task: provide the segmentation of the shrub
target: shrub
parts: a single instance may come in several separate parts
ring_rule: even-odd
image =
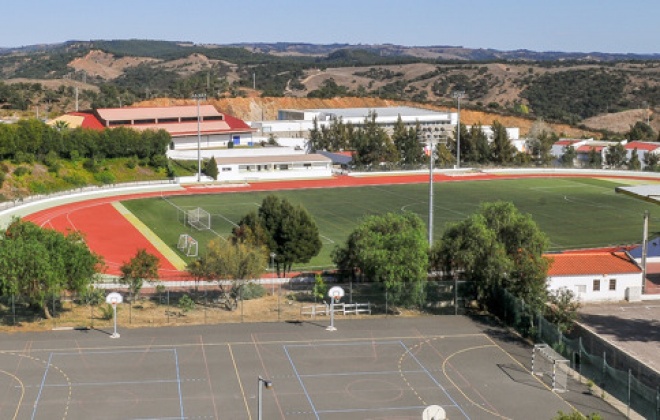
[[[248,300],[255,299],[263,297],[266,293],[265,288],[260,284],[253,282],[248,282],[239,287],[242,289],[241,294],[241,298],[244,300]]]
[[[94,174],[94,178],[96,181],[106,185],[110,184],[114,184],[116,180],[115,176],[111,172],[105,171]]]
[[[138,160],[136,156],[131,156],[131,157],[127,159],[126,166],[126,167],[130,169],[134,169],[138,164]]]
[[[95,159],[91,158],[88,158],[83,164],[83,168],[89,171],[90,172],[94,173],[98,172],[99,168],[99,166]]]
[[[194,309],[195,307],[195,303],[191,297],[187,295],[184,295],[179,299],[178,304],[179,308],[185,313],[190,311]]]
[[[157,168],[163,168],[167,167],[168,161],[167,157],[164,155],[153,155],[151,159],[150,164],[152,167]]]
[[[27,174],[30,174],[31,172],[29,168],[23,166],[19,166],[14,170],[13,175],[17,177],[20,177]]]
[[[6,178],[6,174],[4,172],[0,171],[0,187],[1,189],[3,185]]]

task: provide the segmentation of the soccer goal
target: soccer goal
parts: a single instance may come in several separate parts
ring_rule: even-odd
[[[566,392],[568,378],[570,371],[570,362],[546,344],[538,344],[534,346],[532,358],[532,373],[550,381],[553,391],[558,392]]]
[[[188,257],[196,257],[198,254],[198,242],[191,236],[187,234],[181,234],[178,241],[177,248]]]
[[[191,210],[187,210],[185,213],[185,219],[184,223],[189,225],[194,228],[198,230],[207,230],[211,229],[211,218],[210,213],[199,207],[195,209]]]

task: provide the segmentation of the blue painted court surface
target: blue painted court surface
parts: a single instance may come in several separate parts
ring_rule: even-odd
[[[272,381],[273,389],[263,389],[263,419],[420,419],[424,408],[430,405],[443,406],[449,419],[551,419],[560,410],[568,412],[575,408],[587,413],[598,410],[608,418],[624,418],[599,398],[584,395],[576,382],[566,394],[554,394],[547,385],[528,371],[531,349],[495,326],[476,322],[466,317],[434,317],[336,321],[338,331],[328,332],[323,322],[242,324],[212,326],[139,329],[122,329],[120,339],[110,339],[107,331],[65,331],[3,335],[0,347],[0,419],[257,419],[259,375]]]

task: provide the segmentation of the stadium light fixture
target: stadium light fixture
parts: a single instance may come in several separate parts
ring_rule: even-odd
[[[196,100],[197,108],[197,135],[198,139],[197,146],[198,170],[197,177],[197,182],[200,183],[201,181],[201,125],[200,104],[200,100],[206,100],[206,94],[193,94],[192,98]]]
[[[461,132],[460,121],[460,109],[461,111],[460,105],[461,99],[465,93],[464,91],[455,91],[452,96],[457,99],[458,106],[457,123],[457,142],[456,155],[457,159],[456,164],[456,169],[460,169],[460,136]]]

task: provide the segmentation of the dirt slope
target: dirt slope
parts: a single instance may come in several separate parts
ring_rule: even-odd
[[[441,111],[446,111],[447,107],[425,106],[410,102],[393,101],[376,98],[338,98],[328,99],[306,98],[271,98],[249,97],[247,98],[225,98],[207,101],[220,111],[248,121],[259,120],[276,120],[278,109],[343,108],[363,107],[369,108],[396,106],[404,106],[421,107]],[[468,125],[478,124],[489,125],[496,119],[507,127],[519,127],[521,137],[526,135],[532,125],[534,120],[470,110],[461,109],[461,123]],[[563,124],[550,124],[556,133],[566,137],[598,136],[598,133],[586,131]],[[142,102],[136,106],[161,106],[193,104],[194,100],[160,98],[155,100]]]

